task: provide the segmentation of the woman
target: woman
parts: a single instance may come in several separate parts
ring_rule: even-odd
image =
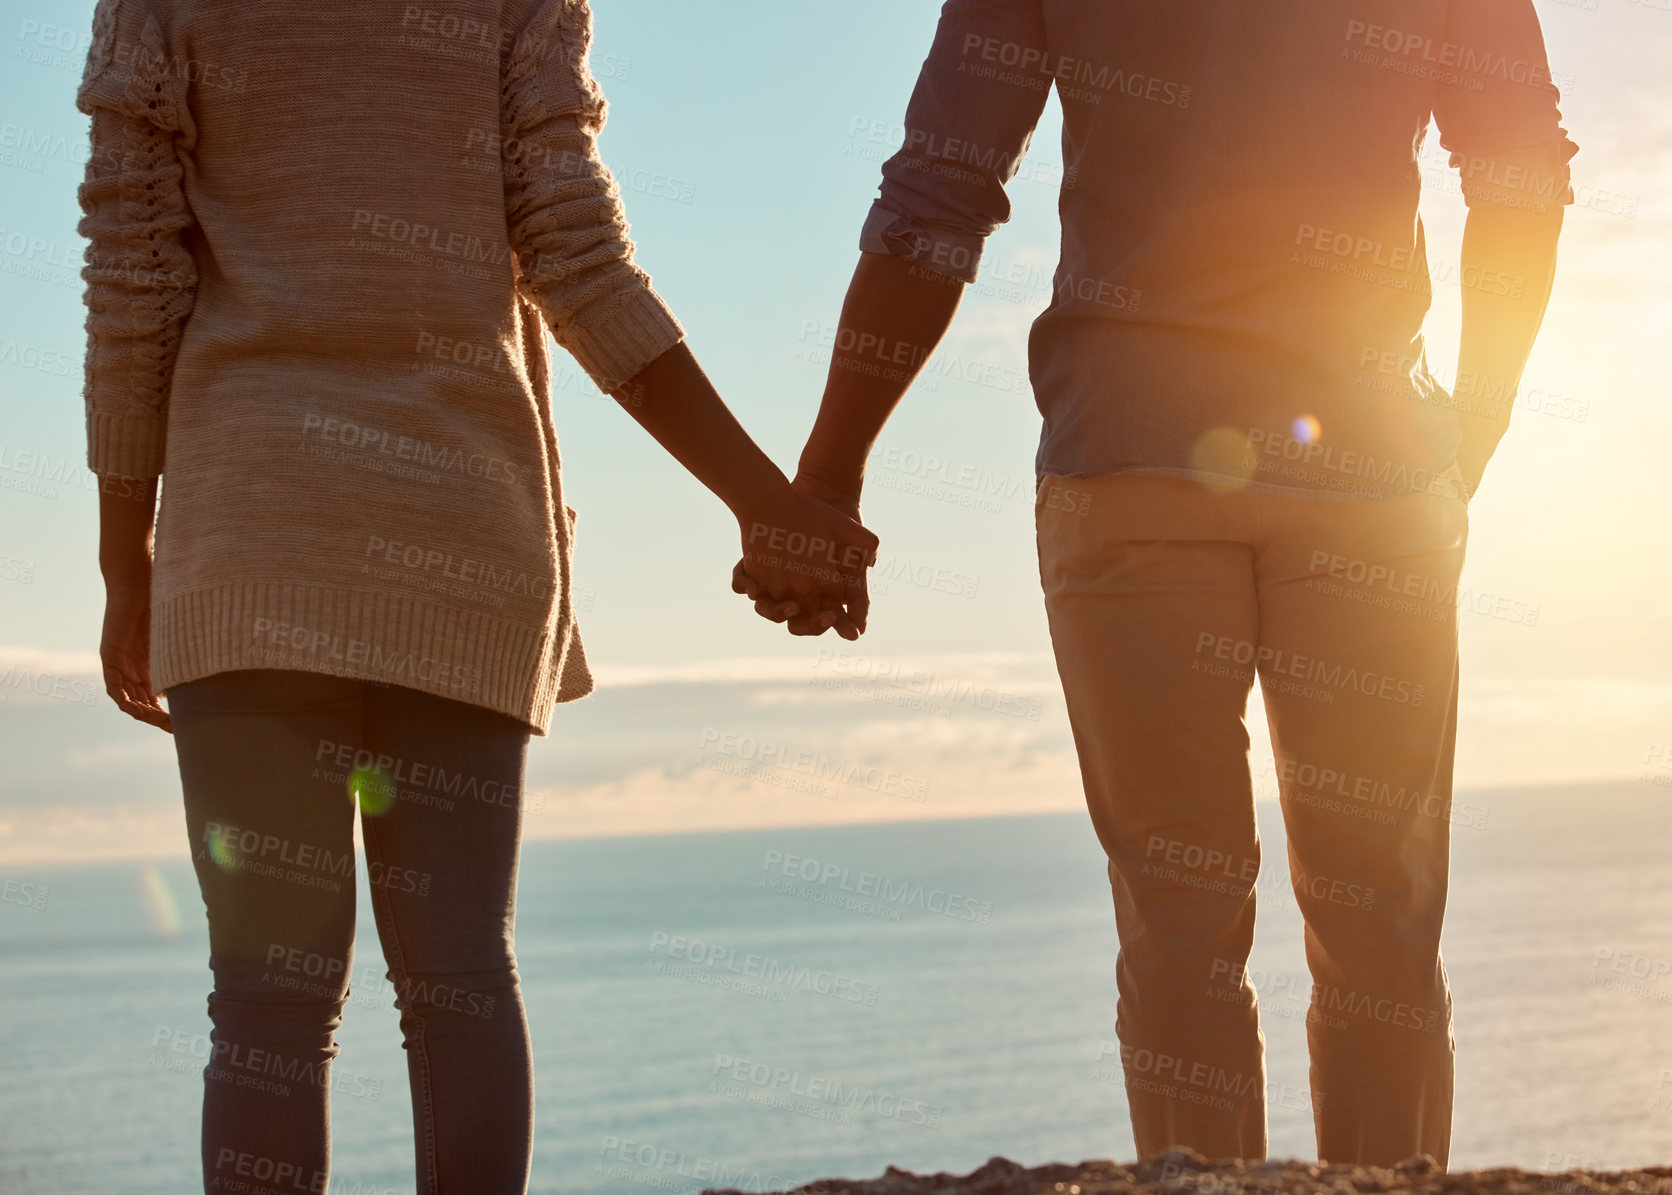
[[[100,0],[77,108],[92,117],[93,152],[80,193],[87,253],[89,466],[101,477],[100,560],[108,595],[101,651],[109,693],[127,713],[175,734],[188,827],[211,935],[213,1049],[205,1073],[202,1151],[205,1189],[326,1190],[331,1059],[352,965],[355,806],[358,801],[374,909],[408,1053],[420,1193],[524,1191],[532,1141],[532,1067],[511,942],[523,767],[529,734],[547,734],[553,707],[592,689],[569,595],[573,512],[563,502],[545,330],[738,517],[752,582],[822,630],[863,631],[863,574],[876,542],[860,525],[794,490],[732,418],[683,342],[683,330],[634,263],[617,192],[595,149],[606,104],[586,65],[591,17],[585,0],[467,0],[444,10],[382,0],[345,5],[275,0]]]

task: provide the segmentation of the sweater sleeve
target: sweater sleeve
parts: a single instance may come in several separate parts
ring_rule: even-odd
[[[508,228],[520,271],[519,283],[530,295],[558,341],[606,394],[615,390],[684,338],[682,327],[635,262],[618,186],[597,152],[597,135],[605,121],[607,104],[586,62],[592,33],[588,0],[542,0],[528,25],[515,42],[503,76],[502,127]]]
[[[84,255],[87,349],[84,390],[89,468],[98,475],[146,479],[163,472],[168,401],[182,330],[194,306],[197,266],[182,237],[193,222],[183,188],[183,169],[176,139],[181,134],[185,108],[168,64],[173,60],[155,15],[137,0],[100,0],[94,15],[93,38],[75,106],[92,118],[91,151],[77,196],[83,213],[77,230],[90,241]]]

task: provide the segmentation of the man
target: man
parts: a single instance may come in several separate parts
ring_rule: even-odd
[[[1108,855],[1119,933],[1117,1024],[1135,1139],[1142,1155],[1180,1144],[1216,1157],[1265,1155],[1263,1037],[1245,964],[1252,941],[1259,853],[1243,714],[1256,672],[1266,702],[1314,993],[1307,1023],[1319,1156],[1331,1162],[1392,1164],[1418,1153],[1447,1161],[1453,1083],[1450,998],[1439,946],[1446,891],[1457,696],[1456,596],[1471,497],[1502,434],[1549,295],[1571,157],[1532,0],[1174,0],[949,0],[863,236],[819,417],[801,459],[798,486],[856,512],[866,459],[887,416],[947,329],[988,237],[1010,214],[1005,194],[1053,85],[1064,111],[1063,249],[1052,301],[1030,335],[1031,376],[1045,425],[1038,455],[1038,554],[1049,622],[1093,823]],[[1418,209],[1421,150],[1432,116],[1470,207],[1462,258],[1439,272],[1463,286],[1464,332],[1454,394],[1431,376],[1422,346],[1430,278]],[[801,634],[817,627],[764,599],[756,608]]]

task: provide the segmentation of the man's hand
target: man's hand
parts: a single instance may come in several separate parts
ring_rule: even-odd
[[[733,591],[750,597],[761,617],[785,625],[794,636],[819,636],[833,626],[844,639],[855,640],[866,630],[869,602],[864,570],[876,562],[877,538],[860,524],[858,498],[837,494],[801,476],[791,486],[798,498],[795,510],[750,520],[740,519],[745,554],[733,569]],[[797,525],[792,519],[813,516],[815,526]]]
[[[149,675],[150,576],[148,567],[142,576],[138,573],[106,581],[106,604],[100,648],[106,691],[124,713],[172,734],[171,718],[152,690]]]
[[[1458,464],[1464,487],[1464,499],[1466,503],[1472,501],[1482,481],[1491,454],[1489,450],[1483,450],[1476,445],[1467,443],[1459,449]]]

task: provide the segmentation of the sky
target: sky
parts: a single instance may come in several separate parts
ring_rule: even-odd
[[[1041,421],[1024,386],[968,383],[956,366],[976,360],[1002,379],[1026,374],[1026,329],[1048,301],[1048,281],[1023,298],[975,287],[935,365],[904,402],[873,459],[863,515],[883,541],[869,634],[859,642],[793,639],[757,618],[727,584],[739,549],[732,517],[559,353],[553,397],[569,502],[579,510],[576,568],[581,629],[600,690],[557,711],[551,733],[530,745],[528,835],[534,838],[971,816],[1082,808],[1081,790],[1046,631],[1031,524],[1032,463]],[[1672,9],[1630,0],[1539,3],[1568,131],[1580,146],[1556,289],[1509,434],[1474,503],[1464,588],[1458,790],[1507,801],[1516,786],[1612,779],[1672,786],[1672,538],[1668,534],[1672,423],[1662,349],[1672,317],[1672,116],[1663,79],[1672,53]],[[842,6],[731,0],[719,8],[656,0],[595,0],[593,67],[611,103],[602,152],[620,179],[641,262],[688,329],[692,347],[742,421],[786,471],[792,471],[822,388],[827,343],[857,251],[858,233],[940,11],[932,0],[853,0]],[[96,562],[96,494],[85,466],[78,186],[88,123],[73,107],[92,15],[88,0],[0,0],[0,588],[0,866],[186,854],[171,738],[124,716],[102,694],[96,653],[103,598]],[[1012,195],[1014,217],[990,242],[987,267],[1047,280],[1056,263],[1060,118],[1053,98]],[[1464,207],[1443,157],[1428,157],[1423,207],[1432,262],[1457,261]],[[1443,382],[1456,355],[1459,299],[1437,285],[1429,351]],[[817,786],[784,766],[742,775],[762,754],[813,761],[849,779]],[[1274,794],[1258,692],[1249,708],[1258,791]],[[908,582],[920,564],[962,577],[940,590]],[[58,696],[36,695],[27,677],[63,677]]]

